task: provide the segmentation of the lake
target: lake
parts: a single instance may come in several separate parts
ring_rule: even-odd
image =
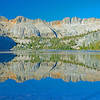
[[[0,100],[99,100],[100,96],[100,52],[94,51],[67,51],[45,50],[41,50],[39,51],[15,51],[1,52],[0,55]]]

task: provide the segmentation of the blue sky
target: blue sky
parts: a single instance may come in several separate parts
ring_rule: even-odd
[[[15,18],[17,16],[23,16],[27,17],[31,19],[41,18],[41,19],[49,21],[54,20],[60,20],[66,17],[72,17],[76,16],[82,18],[95,17],[100,18],[100,0],[0,0],[0,16],[5,16],[10,19]]]

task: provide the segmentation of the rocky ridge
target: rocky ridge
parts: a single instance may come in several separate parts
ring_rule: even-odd
[[[42,33],[44,37],[45,36],[48,34],[48,37],[50,37],[51,32],[53,36],[54,35],[53,33],[53,29],[56,32],[60,39],[60,37],[61,36],[77,35],[85,33],[89,31],[94,31],[100,29],[100,19],[93,18],[83,19],[76,17],[71,18],[67,17],[62,20],[58,21],[55,21],[47,22],[40,19],[33,20],[26,18],[22,16],[17,16],[15,19],[9,20],[6,18],[2,16],[0,18],[0,26],[1,24],[7,27],[4,28],[9,31],[8,32],[15,35],[16,37],[18,33],[19,34],[15,28],[16,27],[20,26],[19,27],[19,31],[21,35],[22,31],[27,30],[25,31],[33,30],[31,29],[35,30],[39,30],[39,31],[42,37]],[[35,33],[34,31],[30,31],[30,33],[28,31],[27,33],[30,37],[30,34],[34,34]],[[20,29],[22,27],[26,28],[22,30],[20,30]],[[24,35],[23,33],[24,36],[26,34],[26,32],[24,33],[23,31]],[[59,33],[61,33],[61,35],[59,37]],[[32,27],[29,27],[29,23],[30,25]],[[12,32],[16,32],[16,34],[14,33]],[[24,25],[25,23],[25,27]]]

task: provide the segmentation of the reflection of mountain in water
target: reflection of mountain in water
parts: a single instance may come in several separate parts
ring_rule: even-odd
[[[76,53],[68,52],[66,53],[59,54],[53,53],[54,54],[48,53],[29,53],[25,53],[17,54],[17,57],[10,62],[4,64],[0,64],[0,77],[1,81],[3,81],[9,79],[9,78],[12,79],[16,80],[18,82],[24,82],[25,80],[34,79],[40,80],[40,79],[48,77],[56,78],[60,78],[64,80],[65,81],[78,81],[82,80],[85,81],[100,81],[100,77],[97,76],[100,76],[100,54],[98,53],[86,53],[78,52]]]

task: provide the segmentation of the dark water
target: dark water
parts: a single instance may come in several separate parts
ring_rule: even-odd
[[[8,51],[12,48],[14,48],[12,47],[16,45],[16,43],[14,42],[15,41],[10,38],[6,36],[4,37],[5,36],[0,36],[0,51]]]
[[[31,53],[23,51],[19,52],[8,53],[4,54],[0,54],[0,100],[99,100],[100,98],[100,53],[98,52],[74,52],[70,51],[66,52],[55,52],[57,51],[51,52],[36,52],[36,51]]]
[[[0,53],[0,63],[6,63],[12,60],[12,58],[13,60],[15,56],[16,58],[16,55],[11,53]]]

